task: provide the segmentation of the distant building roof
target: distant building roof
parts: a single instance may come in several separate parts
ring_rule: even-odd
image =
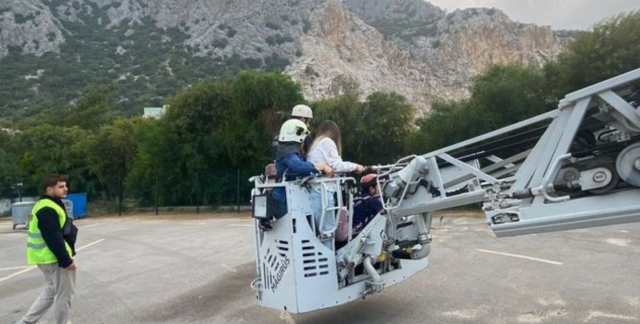
[[[168,107],[168,105],[165,105],[161,107],[145,107],[143,117],[147,118],[160,119],[165,114]]]

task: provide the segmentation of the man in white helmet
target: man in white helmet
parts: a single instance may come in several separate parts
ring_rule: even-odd
[[[303,104],[299,104],[294,106],[291,113],[291,118],[287,122],[291,120],[300,120],[308,127],[310,121],[313,117],[312,109],[308,106]],[[276,158],[277,150],[279,138],[279,134],[276,134],[272,141],[272,158],[275,162]],[[309,147],[312,141],[312,137],[306,136],[304,142],[303,151],[306,151]]]
[[[299,119],[308,125],[308,123],[313,117],[312,109],[309,106],[301,104],[297,104],[299,105],[294,106],[292,110],[291,117]]]
[[[314,164],[306,161],[302,154],[302,147],[309,134],[308,126],[301,120],[292,118],[284,123],[280,130],[278,137],[278,142],[277,151],[275,156],[277,175],[278,178],[282,178],[286,174],[286,180],[291,180],[297,177],[317,174],[322,172],[329,176],[333,176],[333,170],[329,165],[322,163]],[[286,196],[284,188],[279,187],[274,189],[272,194],[274,199],[278,202],[277,214],[273,215],[277,220],[287,213]],[[260,220],[260,227],[264,230],[271,230],[270,220]]]

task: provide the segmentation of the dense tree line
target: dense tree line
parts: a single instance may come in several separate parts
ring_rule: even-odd
[[[13,124],[5,122],[0,125],[20,131],[11,134],[0,130],[0,186],[3,198],[11,195],[11,184],[23,182],[26,194],[37,194],[38,180],[46,173],[63,172],[71,176],[71,190],[89,192],[90,198],[114,201],[121,192],[143,205],[150,205],[158,194],[161,205],[203,204],[215,205],[235,203],[238,172],[241,176],[240,189],[245,202],[251,185],[247,180],[251,175],[260,174],[270,159],[270,141],[295,104],[305,102],[299,85],[280,72],[244,72],[231,77],[197,83],[165,100],[170,107],[163,119],[123,118],[116,113],[118,90],[113,86],[90,86],[70,105],[55,108]],[[343,158],[367,165],[392,162],[403,155],[424,153],[502,127],[555,108],[559,99],[569,92],[639,67],[640,59],[636,54],[640,48],[640,12],[633,12],[596,25],[593,29],[578,36],[558,59],[539,69],[517,66],[494,66],[474,79],[470,97],[464,100],[435,102],[430,112],[414,121],[415,111],[403,96],[393,93],[374,92],[363,101],[359,100],[357,84],[350,84],[345,94],[334,98],[308,103],[315,110],[311,130],[322,120],[329,119],[338,122],[343,134]]]
[[[86,191],[94,198],[102,198],[114,201],[123,190],[127,197],[136,199],[143,205],[152,204],[157,193],[161,205],[202,204],[226,204],[235,202],[239,175],[241,195],[245,198],[251,185],[247,180],[252,175],[259,174],[270,161],[270,140],[289,115],[292,106],[305,102],[299,85],[282,73],[274,72],[263,73],[246,71],[225,80],[210,80],[198,83],[167,100],[170,108],[162,119],[156,120],[139,117],[125,118],[114,116],[112,88],[102,86],[86,88],[75,105],[61,108],[59,112],[44,112],[37,117],[25,119],[16,126],[24,130],[11,135],[1,132],[0,179],[6,196],[12,183],[23,182],[26,194],[36,195],[39,178],[48,173],[63,172],[70,174],[72,191]],[[392,93],[373,93],[362,103],[352,94],[311,104],[316,110],[314,125],[325,119],[333,119],[342,126],[345,137],[345,157],[371,164],[382,159],[389,162],[403,154],[402,141],[412,128],[413,108],[403,97]]]

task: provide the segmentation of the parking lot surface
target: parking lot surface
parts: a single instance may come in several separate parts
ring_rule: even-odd
[[[70,319],[75,323],[333,323],[640,323],[640,224],[634,224],[497,239],[481,219],[445,217],[442,222],[434,222],[432,250],[429,267],[415,276],[374,296],[339,307],[300,315],[260,307],[249,285],[256,275],[253,259],[253,223],[246,217],[150,217],[91,218],[75,221],[79,228],[77,288]],[[22,315],[39,294],[43,281],[40,271],[25,264],[26,230],[11,230],[11,222],[1,221],[0,229],[0,323],[13,323]],[[51,323],[53,314],[47,314],[41,323]]]

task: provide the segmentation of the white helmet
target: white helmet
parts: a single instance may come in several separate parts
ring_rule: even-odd
[[[290,119],[283,124],[280,130],[278,138],[278,142],[293,142],[302,143],[309,134],[310,133],[305,123],[297,119]]]
[[[308,106],[306,105],[300,104],[293,107],[291,115],[293,117],[298,117],[312,119],[313,117],[312,109]]]

